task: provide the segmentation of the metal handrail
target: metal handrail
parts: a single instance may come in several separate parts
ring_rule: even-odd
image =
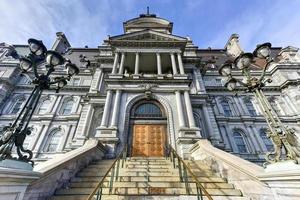
[[[110,190],[109,192],[111,193],[114,176],[115,166],[117,164],[116,180],[118,179],[119,166],[119,162],[122,158],[122,169],[124,165],[124,160],[126,159],[127,155],[127,146],[125,146],[117,157],[112,164],[103,177],[100,181],[96,186],[92,192],[88,197],[87,200],[92,200],[94,196],[97,192],[98,190],[97,199],[101,199],[102,192],[102,188],[104,181],[107,177],[110,172],[112,171],[110,183]],[[99,195],[99,191],[100,189],[100,193]]]
[[[205,195],[209,200],[214,200],[204,187],[196,176],[192,171],[191,169],[183,160],[177,153],[175,149],[171,146],[169,144],[169,149],[172,151],[166,151],[170,154],[173,153],[175,157],[176,157],[178,161],[178,165],[180,176],[180,180],[183,181],[181,167],[180,162],[182,163],[183,167],[183,172],[186,179],[185,180],[187,191],[188,195],[189,194],[188,183],[188,179],[186,174],[186,170],[188,171],[193,178],[196,183],[198,198],[199,200],[199,188],[200,190],[200,196],[202,200],[202,191],[203,191]],[[171,154],[170,157],[171,161],[173,161],[174,165],[174,169],[175,167],[175,160],[174,156],[173,159]]]

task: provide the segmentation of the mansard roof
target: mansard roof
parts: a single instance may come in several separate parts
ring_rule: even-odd
[[[171,47],[185,47],[188,40],[187,38],[165,33],[160,32],[148,29],[147,30],[143,30],[141,31],[124,34],[111,37],[109,37],[108,43],[113,46],[139,46],[152,47],[156,46]]]

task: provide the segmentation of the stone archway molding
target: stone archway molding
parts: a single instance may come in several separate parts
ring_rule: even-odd
[[[155,100],[159,102],[161,104],[165,111],[167,118],[167,129],[168,143],[172,145],[172,146],[176,148],[176,139],[174,125],[174,121],[171,107],[167,100],[162,96],[161,95],[153,94],[151,95],[151,99],[147,98],[144,94],[138,94],[129,99],[126,104],[125,117],[124,132],[123,136],[124,138],[123,142],[127,144],[129,138],[130,132],[129,134],[130,120],[130,116],[131,110],[136,103],[143,100]]]

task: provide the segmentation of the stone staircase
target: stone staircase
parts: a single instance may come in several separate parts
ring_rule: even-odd
[[[173,163],[165,158],[155,157],[142,158],[140,157],[132,157],[127,160],[123,168],[120,167],[118,180],[114,181],[111,195],[109,195],[109,183],[110,177],[106,178],[102,192],[102,200],[111,200],[118,199],[118,200],[133,199],[197,199],[196,194],[196,185],[191,177],[187,177],[191,182],[189,185],[191,195],[187,196],[187,193],[185,183],[180,181],[178,168],[174,168]],[[106,173],[113,161],[111,160],[104,160],[94,162],[77,174],[76,177],[71,180],[68,188],[59,189],[51,199],[52,200],[79,200],[86,199],[93,189]],[[212,195],[213,199],[233,199],[231,200],[246,199],[242,195],[241,191],[234,188],[234,186],[211,172],[209,166],[202,165],[200,166],[192,161],[185,161],[191,168],[202,184],[207,189],[208,193]]]

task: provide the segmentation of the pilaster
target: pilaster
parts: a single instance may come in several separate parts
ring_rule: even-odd
[[[72,146],[77,147],[82,146],[87,138],[89,131],[90,125],[94,111],[93,105],[89,103],[85,103],[83,106],[82,110],[78,124],[74,139],[72,145]]]
[[[122,75],[123,75],[124,71],[124,67],[125,57],[125,52],[122,52],[121,55],[121,60],[120,64],[119,73],[117,74]]]
[[[97,68],[93,76],[93,78],[89,92],[91,93],[95,93],[99,92],[99,88],[100,82],[102,75],[102,69],[98,68]]]

